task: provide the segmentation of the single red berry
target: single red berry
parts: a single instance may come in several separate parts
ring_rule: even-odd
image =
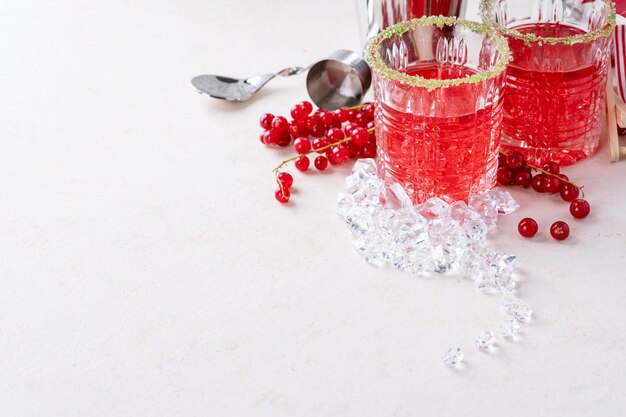
[[[504,154],[500,153],[498,157],[498,167],[507,166],[506,162],[507,156]]]
[[[323,138],[317,138],[313,140],[312,144],[312,148],[317,151],[321,148],[322,148],[328,145],[328,142]],[[322,153],[323,151],[319,152],[317,153]]]
[[[359,127],[358,125],[351,123],[347,123],[343,129],[345,136],[352,136],[352,134],[353,130]]]
[[[551,225],[550,232],[552,237],[557,240],[563,240],[567,238],[570,234],[570,230],[568,224],[563,221],[556,221]]]
[[[375,144],[368,143],[360,149],[360,157],[367,158],[375,158],[377,154],[377,148]]]
[[[521,171],[516,172],[514,176],[514,183],[519,186],[521,186],[525,188],[529,187],[532,181],[532,175],[529,171],[525,170],[521,170]]]
[[[540,193],[544,193],[543,186],[543,181],[546,175],[542,174],[538,174],[533,177],[532,182],[532,184],[531,182],[532,187],[535,191]]]
[[[291,141],[291,134],[287,131],[282,131],[278,133],[278,140],[277,144],[282,147],[286,147],[290,145]]]
[[[313,108],[313,107],[311,103],[305,100],[300,103],[301,106],[305,109],[307,116],[312,112]]]
[[[260,121],[260,125],[263,129],[267,130],[271,128],[272,126],[272,122],[274,118],[274,115],[270,113],[266,113],[261,116]]]
[[[341,108],[334,111],[333,114],[337,121],[341,123],[348,121],[348,112],[345,108]]]
[[[350,152],[348,147],[341,145],[332,149],[332,151],[336,156],[338,163],[342,163],[347,161],[350,157]]]
[[[534,219],[530,218],[524,218],[519,222],[518,227],[518,232],[523,236],[528,238],[533,237],[537,233],[538,229],[537,223]]]
[[[294,121],[295,120],[300,120],[305,119],[310,114],[306,112],[306,110],[301,104],[297,104],[292,107],[290,113]]]
[[[290,189],[293,183],[293,178],[289,173],[285,172],[280,172],[277,177],[277,181],[279,182],[279,185],[282,184],[283,188]]]
[[[285,117],[281,116],[278,116],[273,119],[272,124],[272,128],[275,129],[279,132],[289,132],[289,123]]]
[[[353,123],[356,121],[356,117],[358,113],[355,109],[351,109],[347,111],[348,115],[348,120],[349,122]]]
[[[333,126],[334,120],[333,114],[330,112],[326,111],[322,111],[319,116],[320,120],[321,120],[325,127],[329,128]]]
[[[373,103],[369,103],[362,107],[361,111],[365,114],[366,114],[368,118],[373,119],[375,114],[375,107]]]
[[[295,120],[291,122],[290,127],[290,133],[293,139],[303,136],[301,137],[306,137],[308,136],[308,132],[306,126],[306,122],[303,120]]]
[[[525,163],[525,158],[521,153],[514,151],[509,154],[506,159],[507,164],[511,169],[516,170],[522,167]]]
[[[364,128],[360,127],[355,129],[351,132],[352,140],[352,142],[359,146],[363,146],[369,142],[369,132]]]
[[[561,184],[561,183],[560,179],[554,176],[548,175],[547,174],[543,180],[542,185],[542,187],[543,191],[549,193],[554,193],[559,192]]]
[[[558,163],[554,161],[549,161],[544,164],[542,168],[544,170],[553,174],[559,174],[560,170]]]
[[[355,157],[359,156],[360,150],[361,147],[359,146],[352,140],[345,145],[349,149],[350,155],[350,157]]]
[[[577,199],[572,201],[570,205],[570,212],[573,217],[581,219],[586,217],[590,212],[590,204],[586,200],[582,199]]]
[[[280,186],[275,192],[275,196],[276,200],[283,204],[288,202],[290,198],[290,190],[287,188],[282,188],[281,190]]]
[[[340,129],[334,128],[332,128],[326,132],[326,140],[330,143],[335,143],[340,141],[344,139],[345,137],[343,131]]]
[[[512,183],[513,179],[513,174],[512,170],[508,167],[504,166],[497,169],[497,181],[502,185],[509,185]]]
[[[262,144],[268,145],[269,136],[269,132],[268,131],[264,131],[264,132],[260,134],[260,140]]]
[[[301,156],[295,160],[294,165],[298,170],[303,172],[307,170],[309,166],[310,162],[308,157],[306,156]]]
[[[339,164],[336,153],[333,153],[333,148],[326,150],[325,155],[330,164],[335,165]]]
[[[326,169],[328,165],[328,160],[326,157],[322,156],[317,156],[314,161],[314,165],[318,170],[322,171]]]
[[[572,202],[573,200],[577,199],[580,193],[579,189],[573,185],[568,183],[562,183],[560,191],[560,195],[563,200],[568,202]]]
[[[358,125],[359,126],[364,127],[370,120],[367,116],[367,115],[362,112],[360,112],[356,114],[354,123]]]
[[[300,154],[304,154],[308,153],[311,149],[311,143],[308,138],[303,137],[299,137],[294,141],[294,145],[293,146],[296,153]]]

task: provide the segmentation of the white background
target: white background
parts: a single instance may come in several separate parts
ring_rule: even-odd
[[[525,190],[512,190],[523,208],[500,222],[492,241],[497,248],[519,255],[520,294],[534,307],[535,319],[517,343],[500,341],[494,354],[478,353],[470,343],[481,330],[496,329],[504,318],[495,297],[485,296],[456,275],[425,278],[368,266],[352,248],[351,236],[334,210],[348,167],[325,173],[294,174],[296,190],[288,206],[274,202],[272,168],[290,152],[267,149],[259,143],[258,115],[266,111],[285,115],[292,104],[306,98],[303,77],[275,80],[253,101],[236,106],[193,93],[189,80],[194,74],[209,73],[243,76],[311,62],[340,47],[358,49],[359,37],[353,1],[122,0],[37,2],[3,0],[0,11],[0,416],[359,416],[618,416],[626,405],[625,352],[626,161],[609,165],[605,144],[596,156],[564,172],[585,185],[593,214],[582,222],[570,218],[565,202]],[[447,348],[459,344],[466,352],[466,369],[456,373],[439,362]],[[525,241],[516,232],[516,223],[524,216],[535,216],[541,228],[539,237]],[[572,236],[561,244],[548,237],[549,224],[560,218],[571,223]]]

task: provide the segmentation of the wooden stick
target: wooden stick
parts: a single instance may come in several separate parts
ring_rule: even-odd
[[[613,70],[609,64],[606,91],[606,106],[607,136],[609,148],[609,157],[611,162],[618,162],[620,158],[619,135],[618,137],[616,114],[617,111],[616,106],[615,94],[613,90]]]

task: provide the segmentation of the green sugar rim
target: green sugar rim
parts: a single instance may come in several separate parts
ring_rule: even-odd
[[[616,13],[615,4],[610,0],[602,0],[609,10],[607,18],[607,22],[605,26],[583,34],[573,35],[562,37],[543,37],[532,34],[523,34],[516,30],[503,27],[495,22],[490,12],[493,6],[493,0],[482,0],[480,6],[480,12],[484,23],[495,28],[501,33],[522,40],[528,45],[533,42],[546,43],[553,45],[559,43],[567,44],[588,43],[593,41],[602,37],[606,38],[609,37],[616,25]]]
[[[372,39],[369,44],[366,59],[371,68],[389,80],[395,80],[409,86],[425,88],[429,91],[439,88],[446,88],[468,83],[478,83],[498,76],[505,70],[512,57],[507,41],[500,33],[484,24],[450,16],[426,16],[399,23],[385,29]],[[486,70],[461,78],[442,80],[424,78],[420,76],[412,76],[388,67],[380,57],[380,50],[382,41],[396,36],[400,36],[410,30],[414,30],[417,26],[430,26],[433,25],[438,27],[459,25],[467,28],[474,33],[492,36],[499,53],[499,56],[495,64]]]

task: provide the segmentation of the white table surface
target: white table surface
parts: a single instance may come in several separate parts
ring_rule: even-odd
[[[609,164],[605,144],[595,157],[564,172],[585,185],[593,213],[585,221],[574,221],[558,199],[514,189],[522,208],[500,222],[492,244],[519,256],[520,294],[534,307],[535,319],[517,343],[501,342],[495,354],[482,354],[471,348],[471,340],[482,330],[496,329],[504,317],[495,297],[484,295],[456,275],[428,279],[368,266],[353,249],[350,235],[334,209],[348,168],[321,174],[294,174],[297,191],[288,207],[275,203],[272,168],[288,153],[267,149],[258,142],[257,116],[267,111],[286,115],[291,104],[306,98],[304,77],[276,80],[255,100],[238,106],[195,94],[188,82],[193,75],[210,72],[241,76],[314,61],[334,49],[360,47],[353,1],[292,1],[158,0],[60,1],[4,0],[0,5],[0,312],[0,412],[1,416],[356,416],[623,416],[626,403],[626,281],[626,162]],[[467,369],[455,373],[439,363],[444,350],[458,343],[467,351]],[[515,224],[522,217],[534,216],[542,227],[540,236],[530,241],[518,237]],[[550,222],[564,218],[572,227],[572,237],[560,244],[547,237]]]

